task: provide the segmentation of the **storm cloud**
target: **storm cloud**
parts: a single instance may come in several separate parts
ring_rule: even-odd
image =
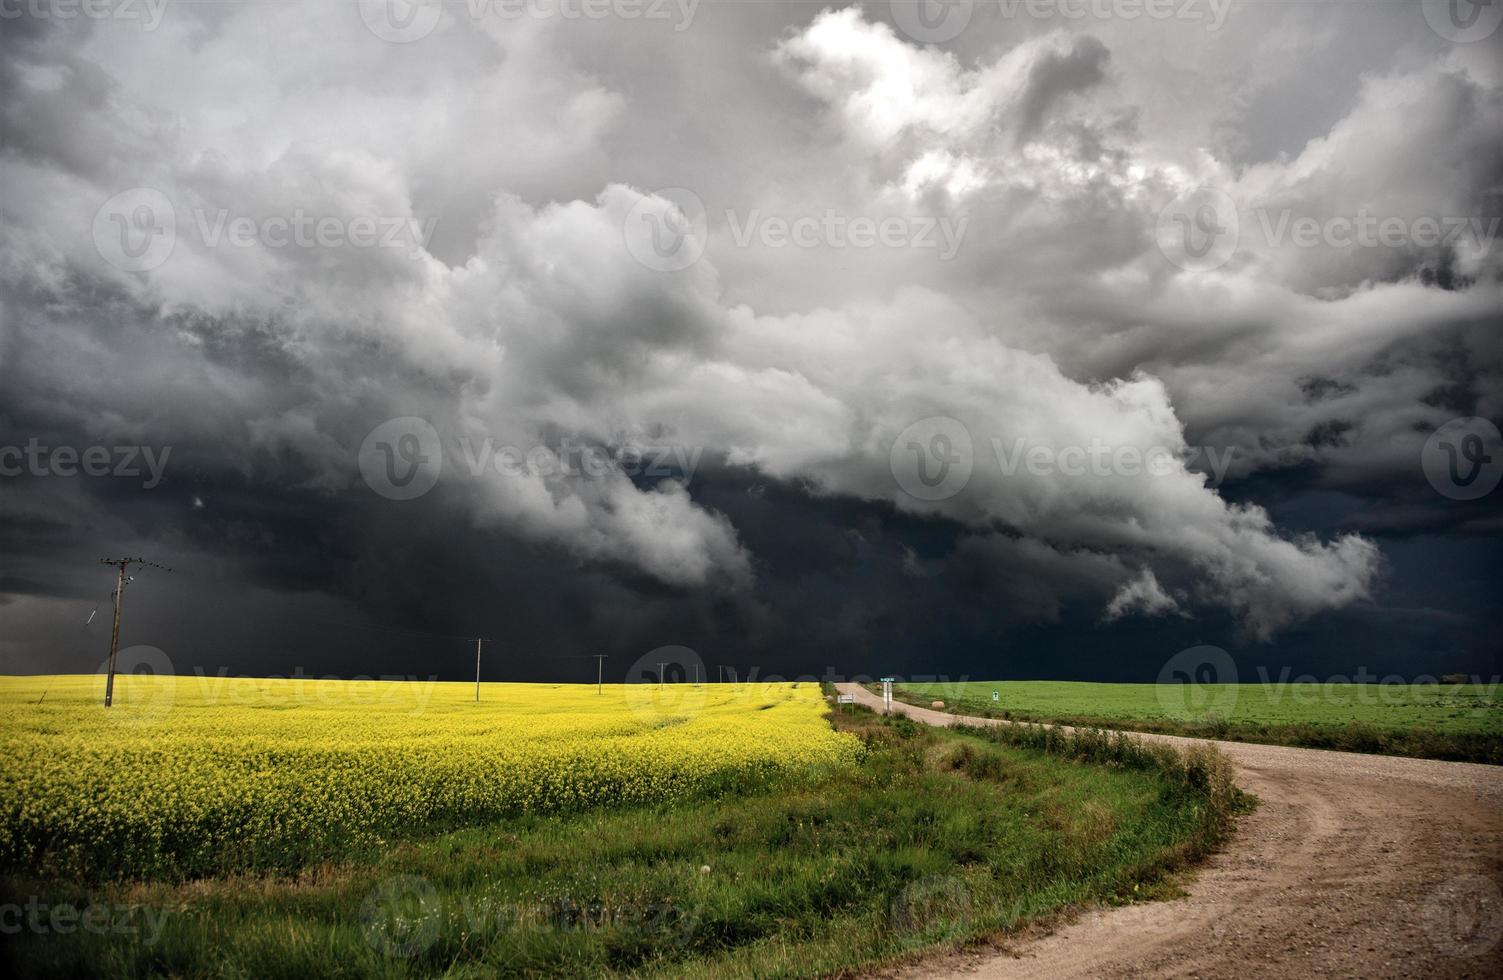
[[[267,671],[412,661],[395,631],[504,637],[516,653],[497,676],[568,677],[594,651],[629,659],[668,643],[788,673],[823,669],[1079,675],[1121,654],[1116,676],[1151,676],[1180,645],[1207,641],[1302,663],[1339,637],[1389,637],[1331,662],[1484,670],[1495,662],[1497,496],[1440,493],[1424,468],[1434,432],[1456,419],[1503,419],[1503,268],[1496,245],[1503,180],[1503,76],[1497,36],[1456,44],[1431,27],[1417,5],[1239,5],[1222,22],[1030,16],[980,3],[961,33],[929,44],[888,7],[700,3],[631,19],[422,7],[412,22],[362,4],[168,5],[159,20],[23,17],[0,43],[6,104],[0,112],[0,445],[16,449],[0,482],[0,651],[7,669],[91,669],[100,651],[79,624],[110,587],[94,559],[120,551],[168,559],[179,578],[133,589],[132,635],[194,663]],[[1438,598],[1427,581],[1448,561],[1466,579]],[[116,446],[143,454],[139,478],[120,473]],[[108,473],[81,466],[91,446],[111,451]],[[1080,661],[1049,667],[1062,644],[1081,647]]]

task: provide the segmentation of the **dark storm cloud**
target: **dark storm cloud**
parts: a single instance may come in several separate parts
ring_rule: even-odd
[[[1354,13],[1346,8],[1242,11],[1222,25],[978,21],[950,47],[913,44],[872,9],[707,5],[685,33],[649,23],[472,22],[451,10],[430,38],[385,44],[346,7],[173,9],[157,30],[108,22],[7,30],[0,156],[0,445],[169,452],[162,475],[78,475],[70,456],[0,482],[4,662],[14,669],[89,669],[98,658],[98,624],[80,625],[111,585],[98,556],[141,552],[178,570],[133,584],[127,635],[210,669],[465,674],[465,645],[430,633],[493,637],[492,676],[587,678],[593,652],[610,652],[615,670],[657,645],[684,643],[715,662],[788,674],[834,667],[1148,679],[1179,644],[1276,642],[1287,658],[1340,665],[1342,636],[1380,644],[1386,662],[1486,664],[1488,603],[1475,588],[1417,600],[1418,582],[1449,557],[1486,582],[1498,577],[1478,548],[1498,530],[1496,505],[1437,494],[1418,465],[1428,434],[1456,415],[1500,418],[1499,253],[1482,237],[1357,248],[1271,235],[1282,215],[1323,221],[1371,212],[1408,221],[1496,215],[1503,109],[1491,45],[1454,47],[1385,9],[1363,48],[1338,41]],[[1179,194],[1209,184],[1240,208],[1239,249],[1215,269],[1179,268],[1155,241],[1155,216]],[[903,485],[904,432],[933,416],[970,438],[966,485],[937,498]],[[1166,474],[1009,470],[1014,444],[1067,452],[1092,444],[1172,455]],[[669,229],[685,186],[705,208],[698,261],[665,270],[632,229]],[[596,450],[612,464],[595,473],[503,471],[495,450]],[[443,475],[416,500],[382,485],[380,447],[390,454],[439,452]],[[171,252],[137,269],[122,248],[145,201],[172,211]],[[850,222],[893,220],[904,234],[878,248],[850,244]],[[1332,83],[1308,110],[1276,94],[1323,71]],[[339,243],[285,242],[300,219],[332,221]],[[622,464],[641,446],[680,453],[664,475]],[[765,222],[803,220],[813,244],[782,244]],[[392,247],[351,245],[360,222],[393,234]],[[953,253],[922,243],[938,227],[953,235]],[[1229,463],[1211,474],[1202,449]]]

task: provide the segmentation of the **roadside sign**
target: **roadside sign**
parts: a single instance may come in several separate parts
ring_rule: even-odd
[[[997,703],[1000,699],[999,692],[995,690],[992,693],[992,701]]]
[[[883,697],[884,713],[890,713],[893,697],[892,692],[892,688],[895,678],[891,677],[880,678],[883,686]]]
[[[854,704],[855,700],[854,695],[850,694],[837,694],[837,704]]]

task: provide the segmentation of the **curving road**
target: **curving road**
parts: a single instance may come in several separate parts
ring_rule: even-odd
[[[1045,935],[1006,940],[1006,947],[944,956],[884,975],[905,978],[1235,978],[1503,978],[1503,767],[1217,741],[1212,743],[1235,763],[1239,785],[1262,799],[1261,807],[1241,820],[1231,844],[1201,867],[1182,899],[1089,911]],[[895,702],[893,710],[930,725],[1005,724],[991,719],[966,718]],[[882,699],[856,684],[838,684],[837,689],[880,711]],[[1134,732],[1134,737],[1184,746],[1200,740]]]

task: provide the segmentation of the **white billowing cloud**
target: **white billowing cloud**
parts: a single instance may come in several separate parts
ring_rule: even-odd
[[[1107,620],[1116,620],[1133,613],[1140,613],[1146,616],[1152,616],[1181,611],[1178,602],[1163,589],[1151,569],[1144,569],[1137,577],[1123,583],[1107,605],[1105,616]]]
[[[1050,352],[1071,377],[1115,377],[1145,369],[1168,384],[1178,416],[1201,442],[1233,450],[1231,473],[1314,465],[1320,481],[1349,488],[1411,476],[1427,433],[1459,412],[1443,392],[1468,392],[1479,414],[1496,414],[1503,367],[1495,323],[1503,302],[1503,227],[1497,191],[1503,172],[1503,83],[1495,66],[1470,49],[1407,55],[1362,77],[1345,112],[1292,152],[1248,165],[1219,154],[1211,132],[1194,142],[1165,140],[1186,97],[1153,103],[1153,71],[1136,48],[1112,69],[1133,71],[1123,87],[1094,84],[1108,61],[1092,38],[1045,33],[967,66],[941,49],[906,44],[887,28],[847,10],[823,15],[779,47],[777,61],[801,89],[818,100],[851,154],[846,162],[875,186],[965,210],[971,227],[948,290],[970,308],[990,311],[986,331],[1021,349]],[[1223,267],[1201,272],[1174,267],[1153,240],[1158,210],[1180,193],[1204,186],[1221,190],[1237,205],[1238,247]],[[1232,67],[1251,50],[1257,63],[1241,94],[1254,100],[1281,81],[1274,57],[1287,58],[1286,33],[1318,46],[1336,42],[1326,24],[1295,11],[1248,47],[1221,38],[1182,45],[1195,73],[1163,72],[1178,89],[1190,80],[1226,97],[1225,113],[1241,111],[1214,59],[1220,54]],[[1398,229],[1399,241],[1343,244],[1382,222]],[[1026,105],[1049,103],[1048,124],[1028,129]],[[1301,238],[1312,221],[1322,229],[1313,245]],[[1144,103],[1113,105],[1128,91]]]
[[[1103,80],[1108,51],[1097,38],[1056,33],[1020,42],[986,68],[964,69],[956,58],[936,47],[920,47],[901,41],[887,25],[866,21],[857,7],[821,13],[807,29],[779,45],[774,59],[805,91],[827,104],[842,136],[860,150],[892,184],[917,198],[935,187],[956,198],[1003,177],[1004,154],[1020,148],[1037,133],[1046,116],[1070,95],[1088,90]]]
[[[1086,549],[1130,557],[1193,584],[1199,598],[1239,611],[1251,632],[1265,637],[1294,619],[1365,596],[1379,567],[1377,547],[1352,535],[1327,543],[1282,538],[1260,508],[1229,505],[1186,465],[1184,432],[1162,383],[1145,376],[1089,387],[1065,377],[1049,358],[1008,348],[951,300],[923,291],[905,291],[890,303],[771,319],[738,308],[727,316],[723,358],[687,370],[687,387],[674,386],[662,375],[643,400],[651,417],[690,419],[680,429],[714,445],[734,447],[735,458],[779,478],[809,481],[824,492],[887,500],[906,510],[943,516],[983,531],[999,523],[1066,549]],[[911,424],[936,415],[954,419],[971,441],[972,474],[962,490],[938,500],[923,500],[909,493],[894,471],[893,443]],[[706,390],[719,384],[724,393],[706,410],[690,412]],[[1045,454],[1034,466],[1029,453]],[[787,424],[796,415],[805,426]]]
[[[1365,79],[1353,110],[1325,135],[1310,141],[1294,159],[1261,163],[1236,176],[1228,188],[1243,209],[1241,234],[1250,252],[1268,265],[1263,275],[1302,291],[1336,297],[1366,284],[1402,279],[1427,262],[1433,269],[1442,257],[1454,260],[1457,275],[1494,281],[1503,270],[1497,236],[1503,233],[1496,196],[1503,165],[1503,89],[1486,86],[1461,67],[1440,63]],[[1292,226],[1301,219],[1321,225],[1312,245],[1301,239]]]

